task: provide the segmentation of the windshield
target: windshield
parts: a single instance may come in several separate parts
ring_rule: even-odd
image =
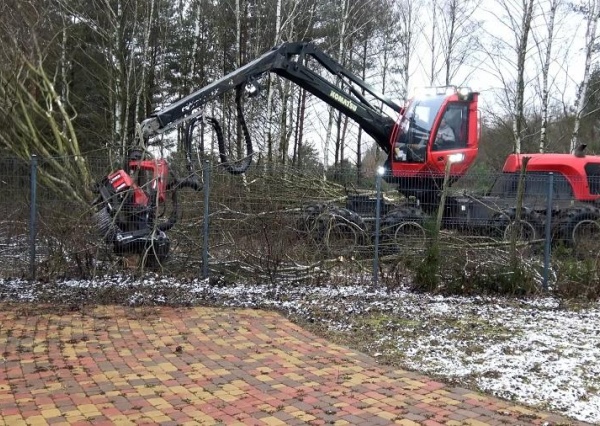
[[[445,99],[445,96],[430,96],[420,99],[415,99],[408,108],[402,123],[402,133],[400,142],[412,144],[425,143],[429,140],[429,136],[436,117]]]

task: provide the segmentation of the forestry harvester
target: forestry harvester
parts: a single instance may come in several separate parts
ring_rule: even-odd
[[[189,161],[191,134],[197,121],[201,120],[212,127],[217,138],[221,164],[232,174],[243,174],[251,164],[253,146],[244,118],[241,98],[254,95],[260,89],[259,78],[266,73],[273,73],[296,84],[355,121],[386,153],[384,180],[397,186],[400,193],[416,202],[397,205],[382,203],[382,233],[389,241],[400,240],[406,223],[419,225],[438,208],[442,183],[448,170],[450,184],[463,176],[477,157],[480,132],[477,92],[455,86],[427,88],[405,106],[380,93],[312,43],[291,42],[272,49],[256,59],[146,118],[141,124],[142,143],[132,150],[122,169],[109,174],[99,183],[95,202],[97,222],[106,242],[119,254],[144,254],[153,261],[163,262],[169,253],[170,241],[166,233],[177,221],[177,190],[184,187],[201,190],[202,186],[196,178],[178,180],[173,177],[165,160],[145,158],[145,144],[174,126],[182,126]],[[600,158],[557,154],[535,154],[528,167],[534,172],[579,173],[579,178],[554,179],[561,188],[569,183],[571,193],[579,201],[564,208],[558,221],[563,237],[572,239],[575,227],[580,221],[595,222],[600,216],[596,203],[600,196],[600,186],[591,181],[600,175]],[[504,178],[487,197],[452,196],[445,201],[443,226],[458,228],[469,227],[504,229],[515,219],[514,184],[522,156],[510,155],[505,165]],[[306,208],[306,221],[325,215],[351,240],[357,243],[372,233],[367,225],[373,215],[375,203],[367,196],[348,196],[346,208],[317,205]],[[229,161],[219,121],[204,114],[206,104],[230,90],[236,90],[237,113],[246,147],[246,156],[238,162]],[[541,210],[525,203],[522,219],[535,235],[542,228],[545,219]],[[160,217],[161,205],[167,201],[168,192],[175,212],[166,219]]]

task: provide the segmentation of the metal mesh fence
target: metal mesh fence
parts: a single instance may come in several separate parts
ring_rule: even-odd
[[[347,177],[346,182],[325,181],[319,173],[290,168],[255,165],[244,176],[235,176],[207,162],[192,173],[174,163],[169,179],[181,181],[193,175],[202,191],[166,185],[164,199],[153,209],[124,211],[130,223],[103,227],[102,220],[114,220],[121,213],[109,212],[103,219],[98,216],[104,205],[93,205],[99,183],[110,172],[105,159],[87,160],[91,176],[88,182],[61,182],[44,158],[37,161],[36,194],[32,194],[32,164],[15,158],[0,159],[0,274],[4,276],[45,277],[94,276],[148,267],[173,275],[197,277],[205,271],[216,280],[255,282],[358,280],[372,282],[379,277],[385,285],[396,285],[432,269],[437,281],[456,286],[499,286],[505,275],[513,274],[516,261],[537,284],[586,280],[596,284],[600,211],[592,198],[583,199],[574,189],[579,178],[545,173],[528,173],[522,181],[523,197],[519,197],[519,175],[502,174],[470,174],[451,186],[439,211],[441,188],[433,188],[436,194],[424,195],[429,204],[400,196],[392,185],[375,177],[357,182],[356,176]],[[133,252],[115,249],[116,240],[107,238],[106,229],[133,233],[154,228],[163,231],[168,243],[168,256],[158,256],[153,265],[139,260],[156,249],[152,244]],[[155,179],[135,177],[151,206]],[[70,157],[62,162],[78,161]],[[209,203],[205,204],[207,190]]]

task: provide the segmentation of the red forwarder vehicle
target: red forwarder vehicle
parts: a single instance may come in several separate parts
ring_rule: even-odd
[[[141,124],[142,140],[133,149],[123,168],[108,176],[99,183],[95,202],[97,222],[106,242],[112,245],[116,254],[146,254],[150,260],[163,262],[169,254],[170,242],[166,232],[177,222],[177,189],[184,187],[200,190],[201,186],[196,179],[178,180],[171,175],[166,160],[146,158],[146,145],[156,143],[157,136],[176,126],[181,126],[191,173],[191,136],[197,123],[201,121],[212,127],[217,138],[221,163],[232,174],[243,174],[250,165],[253,153],[252,141],[244,119],[243,104],[244,97],[257,96],[260,88],[259,79],[264,73],[273,73],[293,82],[355,121],[387,155],[384,180],[395,185],[406,200],[416,200],[399,204],[382,203],[382,238],[388,243],[406,244],[406,229],[421,227],[426,218],[437,211],[444,174],[448,162],[450,183],[455,182],[467,172],[477,156],[480,132],[478,93],[454,86],[427,89],[415,97],[405,106],[378,92],[312,43],[296,42],[282,45],[148,117]],[[577,242],[578,231],[589,231],[600,217],[597,205],[599,186],[595,181],[600,173],[600,157],[559,154],[529,154],[530,159],[521,226],[532,237],[538,235],[544,224],[545,180],[550,172],[554,173],[556,207],[553,219],[557,237],[571,243]],[[516,187],[522,156],[512,155],[507,158],[502,177],[487,196],[452,195],[445,201],[443,227],[491,232],[502,235],[515,218]],[[376,203],[374,199],[361,195],[351,195],[344,208],[321,204],[308,206],[303,213],[304,225],[333,249],[335,238],[341,238],[345,250],[351,250],[373,237],[372,221]],[[246,157],[238,162],[229,162],[219,121],[205,114],[205,105],[229,90],[235,90],[238,117],[246,145]],[[165,220],[160,217],[161,205],[168,201],[167,190],[175,212]]]

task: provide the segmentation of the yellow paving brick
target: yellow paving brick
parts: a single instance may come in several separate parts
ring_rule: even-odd
[[[387,420],[391,420],[397,417],[398,416],[394,413],[381,411],[377,413],[378,418],[379,417],[384,418]]]
[[[49,409],[41,410],[41,414],[44,418],[48,419],[49,418],[57,417],[61,416],[61,411],[56,408],[53,408]]]
[[[372,398],[366,398],[361,400],[361,404],[371,405],[379,403],[378,402],[376,399]]]
[[[246,382],[242,380],[238,379],[231,381],[230,384],[237,387],[238,388],[244,388],[248,386]]]
[[[235,391],[239,390],[238,386],[235,385],[231,383],[225,383],[222,387],[223,390],[228,392]]]
[[[192,423],[197,425],[199,421],[201,425],[203,421],[204,422],[215,422],[215,418],[205,414],[200,414],[196,416],[194,416],[196,423]]]
[[[148,398],[147,401],[149,403],[155,407],[164,409],[165,408],[169,408],[172,406],[167,401],[160,397],[156,397],[154,398]]]
[[[31,416],[26,419],[26,423],[29,425],[33,426],[42,425],[47,425],[48,423],[46,419],[42,416],[37,415],[39,416]]]
[[[81,404],[83,405],[78,405],[77,408],[82,414],[87,415],[95,415],[100,414],[96,406],[92,404]]]
[[[113,423],[112,424],[125,426],[126,425],[131,425],[135,424],[128,416],[124,415],[116,415],[118,416],[113,416],[108,419]]]
[[[169,393],[176,395],[186,395],[190,393],[190,391],[186,388],[183,386],[179,385],[177,386],[172,386],[168,388],[167,388]]]
[[[419,381],[407,378],[402,378],[401,380],[407,384],[416,388],[419,388],[424,387],[424,383],[423,383]]]
[[[395,421],[395,424],[398,424],[406,426],[420,426],[420,424],[411,420],[407,419],[403,419]]]
[[[209,392],[202,390],[196,391],[192,391],[191,389],[191,392],[195,398],[199,399],[200,400],[207,400],[213,398],[213,394]]]
[[[293,416],[305,422],[309,422],[314,420],[317,418],[316,417],[308,413],[298,410],[300,411],[296,411],[289,413]]]
[[[444,397],[442,397],[437,400],[440,402],[442,402],[448,405],[460,405],[461,403],[461,402],[455,399]]]
[[[524,414],[530,415],[535,414],[535,412],[525,407],[515,406],[509,406],[511,407],[507,407],[506,410],[511,411],[518,412]]]
[[[381,399],[381,402],[391,406],[405,406],[404,402],[406,398],[406,396],[398,394],[392,397],[386,397]]]
[[[4,421],[6,425],[10,426],[15,425],[26,425],[26,423],[22,416],[18,415],[11,415],[9,416],[3,416],[2,420]]]
[[[485,422],[480,421],[475,419],[467,419],[463,421],[463,423],[472,426],[488,426],[489,424]]]
[[[305,378],[296,373],[291,372],[289,373],[285,373],[284,375],[285,377],[295,381],[301,381]]]
[[[156,373],[153,378],[158,380],[161,381],[165,381],[172,380],[173,378],[173,377],[166,373]]]
[[[285,425],[286,423],[281,420],[274,417],[263,417],[262,419],[261,417],[261,422],[265,423],[265,424],[274,426],[281,425]]]
[[[234,395],[230,394],[224,394],[219,396],[219,399],[226,402],[232,402],[240,399],[239,396]]]
[[[155,388],[143,386],[138,386],[134,388],[138,394],[142,396],[154,395],[156,392]]]
[[[490,398],[487,396],[475,393],[470,393],[463,395],[465,398],[477,400],[486,400]]]
[[[162,363],[158,366],[165,372],[173,372],[178,370],[179,369],[172,364],[170,363]]]

